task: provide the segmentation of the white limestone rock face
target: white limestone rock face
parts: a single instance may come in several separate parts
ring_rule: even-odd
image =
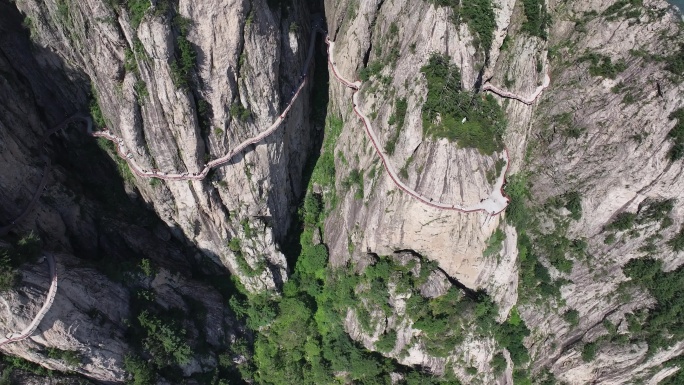
[[[672,163],[666,158],[672,141],[666,136],[675,123],[667,117],[683,105],[684,86],[664,68],[664,64],[648,57],[672,55],[682,40],[679,18],[663,0],[646,0],[638,18],[600,16],[613,1],[587,0],[570,3],[552,0],[545,3],[552,21],[547,40],[529,35],[520,30],[524,17],[521,1],[495,1],[497,28],[490,56],[481,79],[525,97],[533,93],[549,71],[552,82],[533,106],[499,98],[509,120],[505,140],[511,158],[511,173],[528,172],[533,188],[533,201],[541,205],[546,199],[576,190],[582,197],[582,218],[570,223],[567,238],[587,240],[589,261],[575,261],[572,273],[564,275],[551,267],[551,276],[569,280],[562,288],[561,304],[518,304],[521,315],[533,334],[525,340],[532,357],[533,374],[547,366],[556,378],[571,384],[598,383],[622,384],[640,378],[651,384],[675,372],[658,367],[682,352],[678,344],[649,358],[643,346],[601,344],[596,360],[586,364],[579,356],[582,345],[608,333],[601,320],[608,319],[626,333],[625,314],[654,304],[644,291],[617,289],[626,279],[620,269],[629,259],[645,256],[639,249],[655,234],[662,236],[654,241],[666,269],[675,269],[684,259],[665,244],[681,228],[684,201],[680,161]],[[448,10],[436,9],[427,2],[398,1],[326,2],[326,12],[337,64],[346,79],[356,79],[366,56],[369,64],[380,57],[379,50],[398,42],[399,55],[395,66],[387,66],[379,73],[389,81],[387,86],[366,82],[361,89],[361,109],[368,114],[384,146],[394,129],[387,124],[395,98],[407,97],[408,111],[391,160],[394,169],[406,167],[408,183],[420,193],[441,200],[476,201],[489,192],[485,171],[493,165],[493,159],[422,135],[421,108],[427,90],[419,70],[431,52],[447,53],[462,70],[464,88],[474,88],[482,60],[473,47],[468,28],[456,27],[448,20]],[[345,191],[337,184],[343,198],[326,224],[325,238],[331,249],[331,263],[341,265],[369,251],[382,255],[409,248],[438,263],[448,274],[472,289],[485,288],[500,307],[499,321],[505,320],[512,306],[518,302],[517,234],[510,226],[503,226],[506,236],[500,255],[482,258],[485,242],[502,220],[477,214],[443,213],[420,204],[397,189],[386,174],[350,105],[351,90],[331,79],[332,109],[345,123],[335,151],[339,184],[354,169],[364,170],[364,199],[355,199],[356,188]],[[604,228],[619,212],[636,212],[645,202],[674,198],[673,225],[661,230],[657,224],[640,225],[633,234],[619,233],[614,244],[606,244]],[[594,52],[610,57],[613,63],[623,60],[627,68],[612,79],[591,75],[581,55]],[[347,315],[348,332],[370,349],[374,335],[360,335],[352,314]],[[570,326],[561,316],[568,308],[580,311],[580,325]],[[570,114],[570,126],[565,127],[557,121],[562,114]],[[398,37],[393,40],[389,33],[392,23],[398,27]],[[501,383],[513,383],[509,371]],[[579,135],[567,135],[569,128],[578,129]],[[475,354],[480,361],[486,361],[484,353]],[[418,352],[415,362],[426,362]],[[658,96],[656,83],[660,84],[663,94]]]
[[[126,377],[123,367],[123,358],[130,348],[124,338],[125,328],[121,322],[130,317],[128,309],[128,292],[121,286],[112,282],[92,269],[77,267],[75,258],[65,255],[57,255],[58,293],[51,308],[43,319],[33,336],[26,340],[2,346],[3,352],[21,357],[30,361],[37,362],[46,368],[62,371],[73,371],[101,381],[123,381]],[[29,325],[44,302],[50,283],[50,275],[46,263],[27,266],[22,271],[22,280],[18,289],[2,294],[1,300],[5,309],[0,315],[0,322],[3,335],[9,332],[18,332]],[[84,357],[82,364],[76,367],[46,356],[46,348],[76,351]]]
[[[496,343],[490,338],[481,337],[476,331],[471,318],[472,314],[464,315],[468,320],[464,320],[466,327],[461,332],[464,338],[463,342],[451,348],[453,352],[445,357],[439,357],[431,354],[425,345],[425,333],[413,326],[414,322],[413,315],[407,311],[407,301],[412,294],[405,292],[397,292],[392,283],[390,287],[389,306],[391,310],[388,315],[382,310],[366,303],[362,305],[368,310],[372,332],[365,330],[355,309],[348,309],[344,321],[345,329],[352,339],[362,344],[366,349],[377,350],[375,345],[384,333],[391,331],[396,333],[397,337],[394,348],[382,354],[395,359],[403,365],[422,367],[437,375],[441,375],[452,372],[464,382],[482,381],[483,383],[502,384],[506,383],[506,373],[499,375],[494,374],[490,362],[497,350]],[[434,298],[444,295],[451,286],[447,276],[439,270],[433,270],[425,281],[413,295],[420,295],[426,298]],[[400,253],[390,256],[395,262],[405,265],[410,261],[416,265],[414,270],[419,273],[421,268],[419,259],[409,253]],[[465,370],[469,367],[477,368],[477,375],[470,374]]]
[[[372,88],[381,88],[378,81],[365,83],[361,90],[361,108],[371,119],[383,147],[396,129],[386,123],[394,111],[393,98],[406,97],[408,106],[404,127],[400,130],[395,151],[389,160],[397,171],[406,168],[407,184],[434,201],[474,204],[490,194],[493,186],[486,173],[493,170],[498,154],[484,155],[473,149],[461,149],[444,139],[436,140],[423,137],[421,109],[427,93],[426,82],[420,71],[432,52],[448,54],[461,69],[463,86],[471,90],[477,81],[478,70],[485,57],[473,47],[473,38],[466,24],[456,27],[451,20],[451,11],[446,8],[436,8],[428,3],[411,1],[357,2],[325,2],[331,40],[335,40],[335,59],[343,77],[355,80],[367,54],[369,62],[382,59],[394,44],[400,53],[396,62],[384,67],[381,74],[391,80],[387,90],[372,92]],[[380,254],[388,254],[396,250],[411,249],[432,260],[436,260],[445,271],[469,287],[486,287],[486,279],[478,278],[483,266],[481,256],[486,240],[497,227],[500,219],[481,213],[466,214],[435,209],[417,201],[397,188],[384,171],[382,164],[366,135],[362,123],[351,110],[351,91],[331,77],[332,114],[341,115],[345,126],[334,150],[342,154],[346,163],[337,157],[338,180],[344,180],[352,169],[364,170],[364,198],[356,200],[354,191],[345,192],[338,186],[343,195],[337,215],[330,216],[326,224],[326,239],[331,249],[331,263],[340,265],[368,250]],[[390,33],[393,24],[399,30],[395,37]],[[505,19],[505,10],[500,10],[499,17]],[[348,243],[356,246],[350,254]],[[383,47],[384,53],[380,54],[377,47]]]
[[[68,254],[59,254],[55,256],[57,264],[58,288],[54,302],[32,336],[25,340],[5,345],[1,348],[4,354],[15,355],[53,370],[78,373],[97,381],[123,383],[129,378],[124,366],[124,357],[135,350],[126,334],[132,315],[129,311],[131,291],[123,285],[112,281],[98,271],[83,265],[82,261]],[[195,342],[201,335],[210,346],[220,346],[227,340],[231,340],[233,331],[229,326],[235,322],[225,312],[222,297],[210,287],[160,268],[153,278],[144,278],[140,272],[136,278],[130,277],[126,279],[142,279],[147,290],[153,292],[157,303],[164,309],[175,308],[190,314],[188,298],[196,300],[206,311],[201,331],[191,322],[181,322],[190,340]],[[18,287],[0,295],[0,302],[5,310],[0,313],[0,332],[4,335],[19,332],[29,325],[44,302],[50,283],[50,276],[46,263],[36,264],[26,264],[21,270],[21,281]],[[81,359],[81,365],[72,365],[58,359],[48,357],[46,350],[50,348],[77,352]],[[194,358],[182,368],[187,376],[203,370],[198,358]],[[209,355],[206,359],[216,359]]]
[[[277,118],[298,82],[308,51],[311,33],[307,6],[300,2],[287,7],[286,12],[270,8],[265,1],[180,1],[176,11],[187,23],[187,40],[196,54],[196,66],[189,73],[185,87],[178,80],[177,59],[179,52],[180,27],[174,23],[171,11],[148,9],[138,27],[131,25],[131,18],[125,9],[102,0],[69,2],[66,16],[59,14],[55,4],[29,0],[16,4],[34,23],[35,41],[66,61],[71,71],[83,71],[92,83],[109,129],[124,140],[126,148],[132,149],[133,160],[144,168],[170,172],[198,172],[210,160],[220,157],[246,139],[260,133]],[[202,248],[207,255],[239,276],[249,291],[278,288],[286,278],[286,263],[276,244],[283,240],[302,192],[301,173],[310,148],[309,90],[306,86],[288,115],[288,120],[270,137],[238,154],[232,162],[217,169],[212,176],[200,182],[162,182],[151,185],[148,180],[136,177],[131,181],[140,194],[169,226],[176,229],[175,237],[187,239]],[[235,269],[238,257],[227,247],[227,241],[238,233],[240,222],[255,216],[269,218],[266,226],[258,227],[263,244],[258,258],[269,267],[259,279],[247,276]],[[248,119],[239,119],[231,114],[231,106],[241,106],[250,112]],[[133,70],[123,65],[134,57]],[[291,23],[298,23],[296,30],[290,31]]]

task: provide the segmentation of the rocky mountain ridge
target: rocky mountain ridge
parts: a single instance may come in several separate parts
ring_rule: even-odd
[[[146,377],[146,365],[171,369],[165,381],[221,381],[232,375],[246,379],[265,367],[263,342],[284,320],[269,317],[286,303],[305,274],[286,234],[308,225],[305,193],[322,198],[324,225],[314,231],[314,245],[324,245],[330,271],[313,273],[319,280],[333,272],[362,277],[380,263],[373,256],[436,261],[440,267],[416,290],[431,307],[449,299],[449,287],[487,291],[494,305],[486,315],[460,318],[464,335],[450,329],[443,340],[459,342],[450,348],[431,345],[424,318],[407,310],[410,297],[388,283],[386,304],[377,307],[363,283],[355,287],[342,324],[347,335],[364,347],[398,363],[471,383],[514,383],[551,378],[571,384],[669,381],[683,346],[678,341],[651,352],[652,341],[633,331],[634,319],[657,309],[657,298],[623,267],[633,258],[656,257],[667,272],[678,272],[681,252],[672,246],[681,226],[680,160],[669,159],[682,91],[681,80],[668,63],[681,43],[681,22],[663,1],[499,1],[492,8],[493,31],[489,42],[465,9],[452,8],[437,1],[326,1],[320,9],[298,1],[167,2],[25,1],[5,5],[0,62],[4,74],[0,92],[17,103],[2,105],[0,155],[11,171],[2,172],[3,218],[14,218],[47,176],[46,189],[31,215],[12,229],[7,243],[16,243],[32,230],[40,235],[43,249],[58,250],[58,271],[62,280],[54,306],[33,338],[2,350],[59,371],[71,370],[97,381],[115,383]],[[54,167],[44,170],[38,143],[43,133],[90,102],[94,120],[121,138],[136,164],[144,168],[192,173],[272,125],[298,85],[310,45],[310,15],[324,9],[337,68],[346,79],[364,78],[358,100],[404,183],[435,200],[477,203],[493,188],[498,156],[427,134],[424,111],[430,97],[429,56],[441,55],[458,68],[462,90],[481,97],[491,85],[519,95],[534,95],[550,69],[551,84],[532,105],[493,96],[508,122],[501,142],[509,151],[512,168],[506,192],[514,198],[504,217],[446,212],[425,205],[404,193],[388,178],[353,109],[350,90],[334,78],[305,87],[281,128],[201,181],[158,181],[136,176],[103,141],[100,148],[77,129],[62,132],[46,146]],[[41,265],[23,265],[19,287],[3,294],[9,313],[2,323],[15,332],[30,323],[49,285]],[[148,328],[185,333],[181,340],[167,339],[181,354],[187,347],[203,353],[168,355]],[[332,181],[309,175],[310,159],[332,163]],[[526,337],[502,343],[501,333],[526,330]],[[17,23],[18,8],[33,39],[32,47]],[[325,137],[319,158],[317,143],[327,107]],[[529,3],[539,5],[540,21],[533,26]],[[479,298],[474,302],[458,302],[468,310],[490,303]],[[81,352],[79,365],[68,364],[72,351]],[[324,43],[315,42],[316,57],[323,55]],[[397,382],[410,374],[392,373]],[[146,359],[127,358],[131,351]]]

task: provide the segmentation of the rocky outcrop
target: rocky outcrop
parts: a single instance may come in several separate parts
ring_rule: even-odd
[[[204,315],[200,320],[186,319],[181,324],[192,344],[207,344],[216,352],[225,351],[241,327],[227,308],[223,296],[231,293],[223,284],[221,292],[195,278],[199,276],[219,282],[229,280],[224,267],[220,268],[182,237],[182,232],[169,227],[142,204],[140,191],[130,183],[124,189],[113,163],[84,131],[80,124],[73,125],[43,141],[43,134],[66,116],[70,116],[88,101],[80,83],[85,78],[81,72],[65,72],[66,64],[50,50],[31,46],[28,35],[21,27],[19,13],[8,3],[0,3],[0,70],[3,74],[0,89],[1,100],[13,103],[0,103],[0,156],[4,165],[0,174],[0,193],[3,197],[0,210],[3,225],[9,224],[9,234],[3,234],[4,239],[16,240],[31,232],[41,237],[43,249],[54,254],[57,261],[58,286],[54,302],[30,338],[2,346],[4,352],[55,370],[77,373],[97,381],[121,383],[130,377],[124,367],[124,356],[136,353],[141,342],[129,339],[130,326],[138,316],[131,308],[131,300],[140,289],[154,294],[153,306],[195,316]],[[29,325],[44,302],[50,283],[49,271],[44,264],[28,264],[19,267],[20,279],[17,288],[1,294],[0,330],[4,336],[21,331]],[[195,356],[183,368],[186,374],[213,370],[217,364],[216,353],[202,358]],[[44,383],[46,379],[13,370],[10,378],[18,383]],[[151,267],[149,278],[139,269],[144,258]],[[35,198],[39,197],[21,220],[12,222]],[[2,241],[0,248],[4,252],[8,245]]]
[[[127,336],[131,324],[137,315],[131,312],[131,292],[127,285],[115,282],[71,255],[56,255],[59,282],[58,293],[52,307],[31,337],[23,341],[5,345],[2,351],[37,363],[46,368],[63,372],[75,372],[99,381],[110,382],[122,382],[128,378],[124,363],[124,357],[133,353],[135,342]],[[233,340],[231,316],[224,310],[223,299],[213,288],[187,279],[162,268],[153,278],[145,278],[142,272],[127,272],[127,280],[143,280],[145,289],[154,293],[156,303],[166,309],[176,309],[196,317],[197,305],[188,298],[198,301],[206,313],[198,329],[192,321],[184,325],[189,332],[188,339],[197,343],[201,337],[208,345],[218,348]],[[22,278],[18,288],[2,295],[3,311],[0,315],[0,324],[4,334],[21,330],[32,321],[44,299],[50,280],[44,264],[28,265],[21,270]],[[195,357],[182,368],[187,375],[205,370],[210,359]],[[75,352],[80,362],[76,364],[48,352],[52,350]],[[203,296],[196,296],[200,291]]]
[[[249,2],[236,0],[227,4],[211,2],[179,3],[177,7],[163,1],[144,12],[127,10],[127,5],[95,0],[88,2],[63,1],[58,4],[29,1],[17,4],[30,22],[33,38],[37,45],[47,47],[69,63],[68,68],[80,71],[91,81],[107,127],[123,140],[136,163],[146,168],[170,172],[198,172],[208,160],[220,157],[245,139],[255,135],[273,123],[291,91],[298,83],[308,48],[308,9],[298,2],[285,8],[270,8],[265,1]],[[149,183],[146,179],[134,177],[129,180],[167,225],[177,229],[177,235],[188,239],[240,277],[249,290],[276,289],[286,276],[287,264],[275,243],[284,239],[301,190],[301,172],[309,150],[308,94],[305,90],[290,112],[288,121],[265,141],[249,148],[231,163],[218,169],[207,181]],[[268,266],[258,280],[240,271],[239,255],[228,247],[228,241],[237,234],[241,222],[255,216],[269,218],[267,226],[259,229],[269,240],[255,257]]]
[[[552,83],[533,105],[500,98],[508,120],[505,142],[511,154],[512,173],[526,173],[531,180],[533,201],[540,203],[574,190],[581,194],[582,217],[570,222],[567,238],[587,240],[589,261],[575,261],[571,274],[563,274],[547,264],[553,277],[569,280],[561,291],[562,305],[519,304],[522,317],[533,332],[526,342],[532,355],[534,372],[548,366],[557,378],[572,384],[593,382],[624,383],[635,377],[660,378],[673,372],[656,372],[658,365],[681,353],[678,346],[648,358],[642,345],[604,346],[595,360],[587,364],[578,356],[578,348],[606,333],[601,321],[609,314],[612,324],[625,324],[625,314],[653,303],[646,293],[631,292],[629,300],[615,293],[625,278],[620,269],[629,259],[645,255],[639,248],[652,241],[668,270],[681,265],[681,257],[665,244],[681,228],[681,166],[666,159],[671,143],[667,136],[675,122],[667,117],[683,104],[681,80],[664,69],[664,62],[650,58],[671,56],[681,43],[680,20],[664,1],[647,1],[633,13],[606,11],[613,2],[587,0],[570,4],[554,1],[545,3],[553,24],[546,39],[523,32],[524,15],[522,2],[496,2],[497,29],[489,58],[481,74],[482,80],[519,95],[532,95],[544,81],[544,73],[549,66]],[[467,200],[488,189],[484,171],[492,165],[487,157],[422,137],[420,112],[426,88],[419,72],[429,52],[448,53],[462,70],[464,87],[475,87],[482,58],[472,47],[472,36],[465,25],[454,26],[448,16],[450,11],[424,2],[327,2],[328,26],[335,41],[337,66],[349,80],[368,64],[383,57],[394,44],[398,50],[396,61],[379,72],[388,82],[362,90],[362,109],[376,115],[372,122],[386,142],[394,129],[386,123],[393,110],[393,97],[407,97],[408,107],[404,128],[400,130],[393,159],[395,169],[406,167],[409,181],[418,191]],[[500,305],[499,321],[505,319],[511,306],[518,301],[517,235],[512,227],[504,227],[506,236],[501,253],[482,259],[486,241],[499,224],[499,218],[441,213],[417,203],[390,184],[368,142],[359,132],[363,127],[348,108],[349,91],[342,85],[331,85],[334,109],[346,123],[337,145],[338,182],[345,179],[350,168],[379,171],[365,174],[363,199],[354,198],[355,190],[344,191],[339,211],[328,219],[325,232],[334,265],[341,265],[367,251],[384,255],[400,249],[412,249],[437,262],[448,273],[470,288],[485,288]],[[620,212],[636,212],[649,203],[674,198],[673,225],[661,230],[656,223],[644,225],[629,234],[617,234],[617,243],[606,243],[604,228]],[[592,53],[624,65],[614,76],[601,76],[590,70]],[[580,325],[572,327],[560,316],[568,309],[579,310]],[[370,349],[372,336],[356,336]],[[392,26],[398,28],[398,37],[392,38]]]
[[[483,155],[473,149],[459,149],[445,139],[435,140],[423,137],[421,111],[426,94],[426,82],[419,72],[431,52],[450,54],[460,67],[465,89],[472,89],[477,81],[477,69],[485,58],[472,47],[473,38],[466,24],[455,26],[450,18],[450,11],[421,1],[367,2],[345,1],[325,4],[331,40],[335,40],[335,59],[343,77],[353,79],[368,62],[384,60],[393,46],[398,50],[397,60],[380,71],[390,82],[387,86],[371,81],[361,89],[362,108],[370,117],[383,147],[395,129],[386,123],[393,112],[393,98],[407,98],[407,109],[404,127],[400,128],[395,152],[390,159],[395,169],[406,169],[407,184],[420,193],[437,201],[473,204],[487,196],[493,188],[487,177],[487,171],[493,170],[497,157]],[[411,249],[438,262],[445,271],[470,287],[485,285],[478,277],[485,241],[498,225],[499,218],[481,214],[462,214],[431,208],[400,191],[388,177],[366,136],[361,134],[363,125],[349,109],[349,91],[341,84],[331,84],[331,93],[334,101],[333,114],[340,114],[346,125],[337,143],[336,153],[343,154],[336,161],[340,170],[358,169],[367,171],[363,179],[364,198],[356,199],[354,191],[341,191],[340,215],[332,215],[326,224],[327,240],[331,248],[332,263],[338,266],[368,250],[380,254],[388,254],[396,250]],[[349,171],[338,173],[340,182],[346,178]],[[351,253],[349,243],[356,245]],[[390,33],[396,27],[398,32]]]

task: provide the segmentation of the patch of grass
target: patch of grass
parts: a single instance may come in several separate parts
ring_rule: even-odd
[[[612,222],[605,226],[605,230],[610,230],[623,231],[631,229],[634,225],[638,214],[627,212],[622,212],[615,217]]]
[[[394,349],[397,339],[397,335],[396,331],[392,330],[382,335],[379,341],[375,343],[375,347],[378,351],[386,353]]]
[[[134,89],[136,94],[136,98],[139,104],[143,104],[145,99],[149,96],[148,90],[145,82],[141,80],[138,80],[134,85]]]
[[[474,45],[479,48],[483,49],[486,54],[490,51],[493,38],[493,34],[496,27],[494,9],[491,0],[472,0],[463,2],[448,0],[427,0],[437,6],[447,7],[451,7],[453,11],[453,21],[457,26],[463,20],[469,27],[474,36]]]
[[[396,128],[390,136],[385,146],[385,150],[389,155],[393,155],[395,148],[397,142],[399,137],[401,128],[403,127],[406,115],[407,109],[407,102],[406,98],[397,98],[395,101],[395,112],[391,116],[388,121],[388,125],[392,126],[396,124]]]
[[[62,361],[69,366],[75,367],[81,365],[81,356],[78,351],[68,350],[63,350],[58,348],[54,348],[50,347],[52,348],[48,348],[47,353],[48,358],[54,359]]]
[[[503,246],[502,243],[505,238],[505,233],[501,229],[497,228],[495,232],[492,235],[487,241],[485,250],[483,252],[483,257],[488,257],[499,253]]]
[[[490,363],[490,365],[495,375],[499,375],[504,372],[507,367],[507,362],[504,355],[502,353],[498,353],[496,354],[495,354]]]
[[[602,14],[604,16],[610,21],[616,20],[619,17],[632,18],[640,16],[640,10],[639,8],[643,7],[643,0],[619,0],[609,6]]]
[[[131,28],[136,31],[140,24],[151,4],[149,0],[126,0],[125,4],[129,14]]]
[[[525,20],[522,25],[522,30],[530,35],[539,37],[545,40],[547,39],[547,29],[551,22],[550,17],[547,11],[545,1],[543,0],[523,0],[523,9],[525,17]]]
[[[598,350],[598,346],[597,342],[591,342],[585,344],[582,349],[581,356],[583,361],[586,362],[590,362],[594,359],[596,355]]]
[[[680,43],[679,51],[670,56],[668,56],[662,59],[666,64],[665,68],[669,71],[678,76],[684,76],[684,43]]]
[[[570,217],[575,220],[579,220],[582,215],[582,205],[581,207],[582,198],[579,192],[575,191],[567,192],[563,197],[565,200],[565,208],[571,212]]]
[[[196,53],[190,42],[186,39],[191,25],[191,20],[176,14],[173,20],[174,24],[178,31],[176,42],[177,47],[175,60],[171,64],[172,79],[176,86],[183,89],[187,89],[191,80],[191,75],[196,63]]]
[[[19,276],[16,268],[27,262],[34,263],[41,254],[42,246],[41,239],[35,233],[31,232],[22,237],[8,249],[0,249],[0,293],[14,288],[19,282]]]
[[[145,310],[138,315],[137,320],[144,331],[145,337],[142,342],[145,349],[152,357],[154,362],[161,367],[174,364],[179,365],[183,365],[188,363],[192,357],[192,350],[185,340],[186,331],[176,322],[169,320],[165,320]]]
[[[106,122],[98,101],[97,93],[95,89],[91,87],[91,94],[89,106],[91,115],[93,119],[96,128],[101,128],[106,126]]]
[[[569,309],[563,314],[563,318],[569,325],[574,327],[575,326],[579,324],[579,313],[577,310],[573,309]]]
[[[611,58],[605,55],[594,53],[587,53],[579,58],[579,62],[590,62],[589,73],[593,76],[598,76],[613,79],[615,79],[618,74],[626,70],[627,66],[624,60],[620,59],[617,63],[613,63]]]
[[[231,105],[230,110],[230,116],[237,119],[241,122],[247,122],[251,118],[252,114],[251,110],[242,106],[242,103],[236,102]]]
[[[424,104],[422,111],[424,135],[439,138],[445,138],[458,143],[459,147],[476,148],[484,154],[491,154],[502,149],[502,143],[501,138],[506,125],[505,117],[500,107],[490,94],[483,97],[462,89],[460,69],[454,64],[450,63],[450,57],[437,54],[433,54],[426,65],[421,68],[421,72],[426,76],[428,88],[427,100]]]
[[[128,383],[132,385],[151,385],[156,383],[156,375],[154,371],[148,363],[136,356],[128,354],[124,359],[124,368],[131,378]]]
[[[356,186],[356,190],[354,196],[355,199],[362,199],[364,196],[364,180],[363,178],[364,170],[357,169],[353,169],[350,173],[347,178],[342,181],[342,185],[346,190],[353,186]]]
[[[382,61],[372,61],[365,67],[359,71],[359,77],[363,82],[367,81],[371,78],[380,74],[385,65]]]
[[[684,225],[677,234],[666,243],[671,247],[673,251],[678,252],[683,251],[684,249]]]

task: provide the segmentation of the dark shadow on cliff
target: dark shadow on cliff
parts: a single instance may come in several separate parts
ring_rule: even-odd
[[[301,208],[315,166],[318,160],[322,146],[329,99],[329,76],[327,62],[327,49],[323,35],[319,34],[316,40],[316,46],[314,56],[314,68],[312,75],[312,85],[310,97],[311,117],[310,147],[306,163],[302,173],[301,195],[297,206]],[[281,248],[287,259],[289,269],[293,270],[301,250],[300,237],[303,231],[303,222],[298,212],[293,219]],[[315,4],[310,4],[311,14],[322,13],[322,6]],[[324,29],[327,30],[327,22],[323,21]]]
[[[87,113],[89,86],[87,75],[67,66],[59,56],[32,43],[28,31],[22,25],[23,18],[14,4],[0,0],[0,62],[7,63],[0,74],[0,95],[15,94],[15,98],[1,98],[0,109],[13,105],[12,114],[0,114],[0,128],[6,136],[18,138],[22,159],[30,169],[42,169],[42,154],[50,158],[53,165],[46,186],[31,216],[17,228],[10,229],[9,237],[18,237],[20,232],[33,231],[41,236],[44,251],[66,252],[79,258],[81,264],[102,272],[113,281],[122,283],[134,297],[141,285],[135,275],[140,275],[143,259],[148,259],[154,267],[163,267],[175,274],[211,285],[223,298],[226,304],[231,297],[239,295],[231,276],[225,267],[216,262],[218,256],[209,256],[176,228],[168,226],[143,200],[131,183],[125,184],[123,176],[130,172],[106,154],[94,138],[84,135],[84,126],[78,122],[51,137],[43,149],[41,142],[43,134],[74,113]],[[2,199],[0,213],[11,215],[21,203],[11,199]],[[227,335],[241,334],[242,325],[234,321],[232,325],[224,326]],[[202,350],[205,342],[201,337],[187,342],[195,349]],[[0,166],[0,173],[11,176],[20,170]],[[219,347],[211,347],[217,354],[229,348],[230,341]],[[235,320],[229,307],[225,306],[225,317]],[[231,379],[243,384],[238,373]],[[154,189],[164,189],[160,182]],[[13,191],[14,186],[3,186]],[[136,341],[128,341],[135,347]]]

